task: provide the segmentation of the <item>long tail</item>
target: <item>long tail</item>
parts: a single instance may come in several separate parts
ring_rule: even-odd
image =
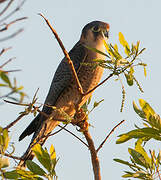
[[[21,159],[18,165],[19,168],[25,168],[25,164],[26,160],[32,160],[34,157],[34,153],[32,151],[32,147],[37,144],[43,145],[47,139],[48,135],[49,134],[50,134],[53,129],[61,122],[52,120],[41,121],[43,120],[39,118],[42,116],[38,115],[25,130],[21,135],[19,139],[20,140],[21,140],[28,135],[33,134],[31,133],[35,132],[33,136],[30,144],[26,151],[21,158]],[[35,129],[35,127],[32,127],[36,125],[37,125]]]

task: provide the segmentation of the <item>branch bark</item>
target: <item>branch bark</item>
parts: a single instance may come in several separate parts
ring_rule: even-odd
[[[97,152],[95,148],[94,143],[90,134],[88,130],[83,132],[86,139],[88,143],[89,148],[91,156],[92,163],[94,175],[95,180],[101,180],[101,176],[100,169],[99,159],[97,155]]]

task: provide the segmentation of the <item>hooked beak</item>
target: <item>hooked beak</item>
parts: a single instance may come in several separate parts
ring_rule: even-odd
[[[103,35],[107,38],[109,38],[109,31],[105,30],[103,31]]]

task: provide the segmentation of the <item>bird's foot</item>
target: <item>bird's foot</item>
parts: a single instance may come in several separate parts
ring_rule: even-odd
[[[88,119],[88,115],[86,114],[87,113],[82,110],[84,109],[79,109],[81,110],[77,111],[74,118],[76,121],[75,126],[76,124],[79,128],[78,131],[83,132],[88,130],[89,126]]]

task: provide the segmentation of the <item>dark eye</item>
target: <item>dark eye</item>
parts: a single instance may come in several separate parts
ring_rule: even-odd
[[[97,26],[93,26],[92,29],[93,32],[99,32],[100,30],[101,29]]]

